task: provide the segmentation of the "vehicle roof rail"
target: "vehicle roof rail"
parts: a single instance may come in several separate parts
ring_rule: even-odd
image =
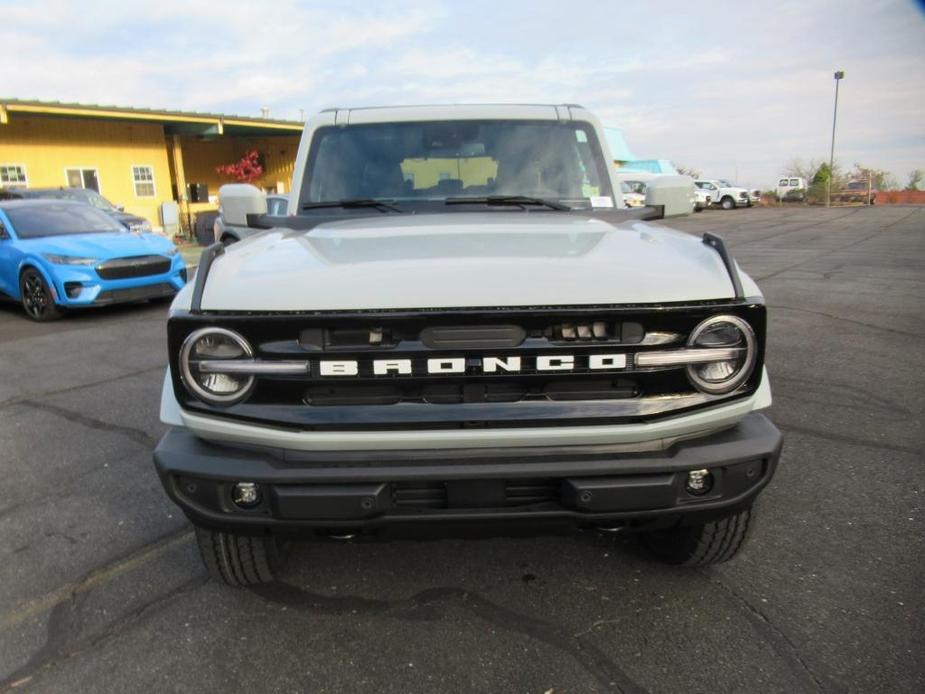
[[[720,256],[732,283],[734,291],[734,298],[738,300],[745,300],[744,291],[735,262],[729,253],[723,239],[719,236],[709,232],[705,232],[702,238],[703,243],[713,248]]]
[[[196,272],[195,280],[191,302],[190,312],[194,314],[201,314],[201,305],[202,297],[207,280],[208,274],[215,259],[223,254],[225,250],[224,244],[220,242],[216,242],[203,250]]]

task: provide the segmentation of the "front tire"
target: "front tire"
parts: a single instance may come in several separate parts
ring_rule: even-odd
[[[669,564],[694,567],[718,564],[732,559],[746,543],[753,523],[753,509],[749,508],[731,515],[696,525],[682,526],[645,533],[642,537],[642,542],[655,557]]]
[[[730,210],[735,208],[736,206],[735,202],[732,197],[726,196],[721,201],[721,205],[722,209],[726,210]]]
[[[51,290],[39,272],[32,268],[28,268],[21,273],[20,280],[20,288],[21,304],[28,317],[37,322],[45,322],[55,320],[61,317],[62,313],[60,309],[55,303]]]
[[[240,535],[196,527],[196,537],[201,557],[211,578],[216,581],[232,587],[245,587],[274,581],[285,560],[286,550],[273,536],[260,536]]]

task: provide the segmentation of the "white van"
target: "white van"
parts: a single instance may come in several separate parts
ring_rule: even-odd
[[[777,189],[777,193],[778,199],[804,200],[807,186],[804,178],[800,177],[781,177],[778,182]]]

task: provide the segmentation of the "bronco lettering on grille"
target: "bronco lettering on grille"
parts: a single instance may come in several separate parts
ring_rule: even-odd
[[[403,358],[376,359],[367,361],[347,360],[321,360],[317,362],[317,375],[323,377],[336,377],[368,375],[377,376],[397,376],[449,374],[478,374],[546,372],[560,372],[580,370],[601,371],[621,370],[627,368],[627,355],[623,353],[610,353],[575,356],[570,354],[540,355],[535,357],[505,356],[425,358],[421,359]]]

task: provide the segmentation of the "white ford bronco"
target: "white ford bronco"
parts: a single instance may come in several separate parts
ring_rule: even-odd
[[[636,532],[655,556],[674,564],[701,565],[725,561],[740,551],[753,519],[752,502],[775,473],[782,435],[760,411],[772,403],[764,361],[767,316],[760,291],[713,234],[698,238],[645,220],[670,215],[676,203],[689,209],[689,178],[673,191],[674,176],[649,185],[646,209],[624,210],[600,124],[580,106],[517,106],[383,107],[325,111],[307,123],[297,157],[287,215],[252,214],[247,221],[260,231],[227,248],[218,243],[204,252],[194,281],[177,296],[167,319],[169,362],[162,395],[161,418],[171,426],[153,455],[165,491],[195,525],[201,554],[213,578],[235,586],[272,581],[290,538],[543,533],[577,529]]]

